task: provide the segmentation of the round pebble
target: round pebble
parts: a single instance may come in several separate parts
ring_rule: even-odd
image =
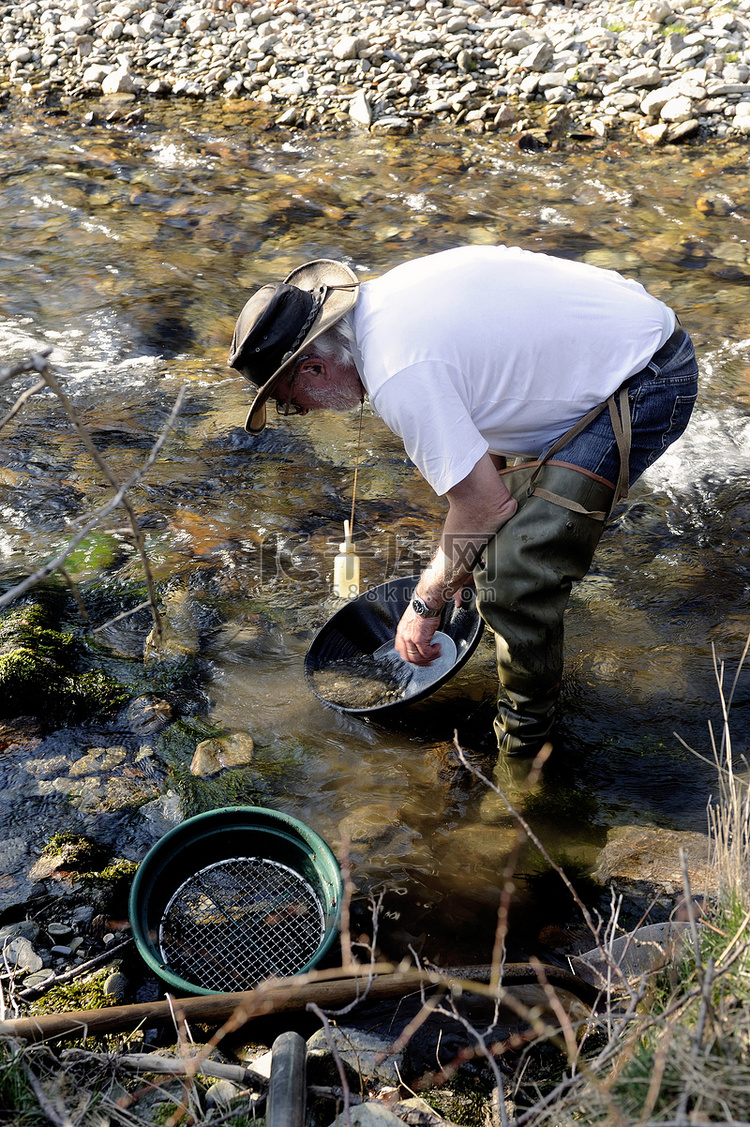
[[[128,996],[130,984],[128,979],[122,972],[113,972],[105,981],[103,987],[105,994],[116,999],[120,1002],[124,1001]]]
[[[29,974],[24,980],[24,988],[33,989],[46,983],[53,975],[53,971],[48,968],[44,968]]]
[[[237,1085],[226,1079],[221,1079],[210,1085],[206,1092],[205,1099],[206,1107],[209,1108],[225,1109],[229,1107],[233,1099],[237,1097],[240,1090]]]
[[[33,973],[42,969],[43,961],[33,948],[30,942],[24,938],[13,938],[4,940],[2,947],[2,960],[10,969],[23,973]]]
[[[46,929],[49,936],[55,943],[61,943],[73,936],[73,928],[69,925],[61,923],[53,922],[47,925]]]

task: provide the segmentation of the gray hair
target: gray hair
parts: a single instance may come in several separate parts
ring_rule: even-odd
[[[310,350],[322,358],[343,366],[355,366],[353,351],[351,346],[355,343],[355,337],[352,314],[351,310],[341,318],[334,326],[318,337],[311,343]]]

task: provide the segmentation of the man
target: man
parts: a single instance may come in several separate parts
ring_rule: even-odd
[[[293,271],[282,284],[264,286],[245,304],[236,326],[229,363],[258,386],[245,426],[253,434],[264,428],[267,399],[274,398],[281,414],[304,413],[317,408],[350,409],[368,395],[372,408],[404,442],[407,453],[434,490],[450,504],[437,553],[417,583],[414,597],[398,626],[395,645],[404,660],[425,666],[440,653],[432,640],[444,604],[474,576],[480,613],[495,633],[500,686],[495,727],[501,753],[534,756],[551,734],[563,666],[563,615],[572,583],[586,575],[609,512],[628,487],[685,429],[697,394],[697,366],[692,343],[671,310],[637,283],[614,272],[513,247],[461,247],[405,263],[374,280],[361,283],[345,264],[321,259]]]

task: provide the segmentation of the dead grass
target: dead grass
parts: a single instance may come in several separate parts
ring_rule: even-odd
[[[730,723],[731,703],[750,644],[749,638],[731,685],[727,685],[724,664],[715,664],[722,709],[722,730],[717,734],[709,729],[718,782],[716,798],[708,806],[708,824],[713,862],[718,873],[718,896],[711,902],[696,902],[683,859],[684,915],[688,922],[678,962],[655,975],[625,982],[614,964],[605,1017],[590,1023],[572,1053],[568,1042],[567,1070],[556,1084],[525,1083],[522,1069],[508,1090],[508,1121],[516,1127],[565,1127],[582,1124],[612,1127],[692,1127],[696,1124],[747,1124],[750,1120],[750,790],[747,775],[739,771],[732,750]],[[602,938],[607,949],[607,935],[614,935],[616,927],[608,927]]]

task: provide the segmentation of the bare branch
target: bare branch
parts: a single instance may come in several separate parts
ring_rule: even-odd
[[[91,458],[114,489],[118,489],[119,484],[115,476],[95,445],[72,403],[54,376],[49,365],[45,364],[42,374],[43,378],[55,393],[76,430],[80,439]],[[134,510],[127,496],[123,493],[122,504],[127,514],[138,553],[140,557],[145,579],[157,636],[161,636],[161,618],[157,603],[154,584],[149,562],[145,550],[145,541]],[[182,391],[177,398],[181,403]]]
[[[18,362],[10,367],[0,368],[0,386],[22,374],[30,372],[40,372],[46,365],[47,359],[53,350],[52,346],[47,346],[34,355],[31,359]]]
[[[226,1079],[241,1084],[263,1089],[267,1087],[268,1079],[251,1068],[206,1059],[198,1054],[186,1058],[167,1057],[149,1053],[137,1053],[111,1057],[106,1054],[93,1052],[79,1048],[64,1049],[60,1056],[63,1061],[86,1060],[96,1060],[102,1062],[108,1062],[135,1072],[168,1075],[193,1075],[197,1074],[219,1079]]]
[[[49,1121],[56,1127],[74,1127],[73,1123],[65,1108],[58,1109],[47,1096],[39,1080],[29,1066],[25,1068],[25,1073],[39,1105],[40,1109]]]
[[[458,742],[458,735],[456,731],[454,738],[454,742],[463,765],[490,789],[504,800],[510,812],[553,870],[557,873],[567,888],[600,948],[599,929],[594,923],[588,910],[564,871],[551,857],[540,840],[520,813],[514,808],[500,788],[483,774],[475,764],[470,763],[466,757],[463,749]],[[551,745],[545,745],[537,758],[545,752],[545,748],[551,749]],[[549,756],[548,750],[541,762]]]
[[[149,600],[145,600],[129,610],[124,611],[92,630],[92,633],[95,634],[100,632],[120,621],[131,616],[141,610],[150,606]]]
[[[0,421],[0,430],[13,419],[27,401],[33,395],[47,386],[45,380],[40,380],[34,384],[20,395],[13,406],[5,416]]]
[[[172,428],[181,408],[185,391],[183,387],[179,392],[177,398],[164,428],[151,449],[147,458],[141,467],[124,483],[120,485],[113,497],[96,511],[67,545],[61,553],[13,588],[0,597],[0,607],[8,605],[62,565],[75,547],[114,509],[121,504],[128,491],[141,479],[156,460]]]

